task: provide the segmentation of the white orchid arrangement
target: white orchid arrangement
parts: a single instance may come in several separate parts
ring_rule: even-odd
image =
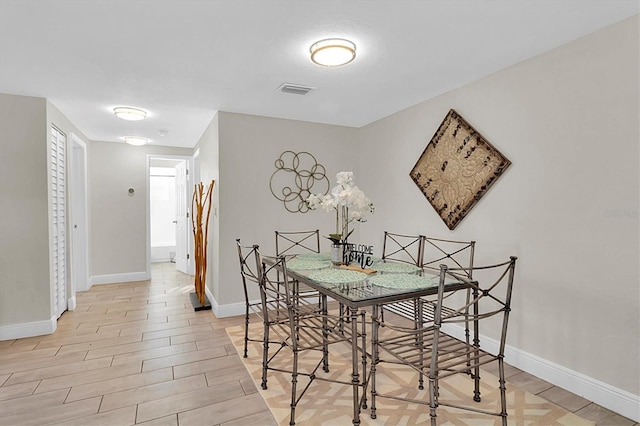
[[[362,222],[366,222],[368,214],[373,214],[374,210],[373,204],[369,198],[353,183],[353,172],[340,172],[336,174],[336,186],[331,189],[330,194],[312,194],[305,200],[310,209],[313,210],[320,208],[328,212],[336,212],[336,232],[328,236],[335,244],[346,243],[347,239],[353,230],[349,231],[349,224],[355,221]]]

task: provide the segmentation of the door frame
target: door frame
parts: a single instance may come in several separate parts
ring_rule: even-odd
[[[168,155],[152,154],[146,154],[146,233],[146,261],[147,275],[151,278],[151,247],[150,212],[150,167],[151,159],[157,158],[162,159],[185,160],[191,183],[193,180],[191,174],[193,170],[193,157],[191,156]],[[190,201],[193,193],[193,189],[191,186],[187,193],[186,207],[190,218],[191,212],[191,205]],[[187,232],[187,249],[190,254],[192,254],[190,248],[193,247],[193,237],[192,232]],[[190,275],[194,275],[195,271],[193,261],[188,263],[187,271]],[[186,229],[190,229],[188,225]],[[192,256],[190,256],[192,261]]]
[[[90,289],[89,272],[88,235],[88,186],[87,163],[87,144],[71,131],[67,148],[69,180],[68,186],[69,194],[68,206],[69,210],[68,233],[71,237],[69,243],[70,282],[69,289],[70,293],[68,299],[69,310],[75,309],[77,291],[86,291]]]

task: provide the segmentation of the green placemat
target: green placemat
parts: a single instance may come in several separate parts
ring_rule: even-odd
[[[327,268],[333,264],[331,262],[326,260],[325,261],[307,260],[297,258],[292,259],[286,263],[287,268],[293,270],[311,270]]]
[[[425,288],[437,285],[437,283],[434,284],[432,280],[429,278],[413,274],[404,274],[401,273],[397,274],[389,274],[377,275],[370,278],[369,283],[382,287],[391,288],[408,289]]]
[[[371,268],[384,273],[404,273],[406,274],[419,272],[420,268],[418,266],[405,263],[393,262],[379,262],[372,264]]]
[[[343,284],[357,282],[365,280],[367,278],[367,274],[361,272],[341,269],[327,269],[310,273],[309,278],[316,281],[324,283],[337,284]]]
[[[296,254],[295,259],[311,261],[330,261],[331,259],[331,253],[302,253],[297,255]]]

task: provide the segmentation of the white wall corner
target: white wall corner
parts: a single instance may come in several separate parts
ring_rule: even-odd
[[[0,341],[37,336],[52,334],[57,329],[57,319],[53,317],[48,320],[17,324],[2,326],[0,326]]]
[[[151,279],[151,274],[148,272],[136,272],[132,273],[113,274],[101,275],[91,275],[89,282],[90,286],[93,285],[107,284],[128,282],[141,281],[145,281]]]
[[[640,396],[615,387],[603,382],[519,349],[506,345],[505,350],[505,362],[524,371],[604,407],[636,422],[640,421]],[[443,327],[443,331],[459,339],[465,339],[464,329],[460,326],[450,325]],[[498,351],[499,341],[481,335],[481,340],[488,351]]]

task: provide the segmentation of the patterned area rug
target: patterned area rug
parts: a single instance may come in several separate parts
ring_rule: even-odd
[[[352,421],[352,390],[349,386],[316,380],[311,385],[299,403],[296,413],[296,424],[332,426],[337,425],[350,425]],[[238,326],[226,329],[244,364],[253,378],[257,388],[280,426],[289,424],[291,374],[269,371],[268,390],[261,390],[261,343],[249,342],[248,358],[242,358],[244,329]],[[570,412],[507,382],[508,425],[565,425],[570,426],[595,425]],[[361,425],[410,425],[430,423],[428,406],[403,402],[379,397],[376,401],[377,419],[371,419],[369,409],[364,409],[360,416]],[[417,375],[412,369],[384,362],[376,375],[378,391],[420,400],[428,398],[427,390],[421,391],[417,389]],[[438,407],[438,425],[483,425],[501,425],[500,418],[446,407]],[[330,346],[330,373],[319,371],[318,376],[350,381],[351,371],[351,347],[347,343]],[[440,399],[468,404],[471,400],[473,381],[462,375],[455,375],[441,382]],[[476,405],[484,409],[499,411],[498,378],[484,371],[482,375],[481,388],[482,402]],[[301,370],[318,362],[314,354],[305,354],[301,360]],[[284,349],[276,359],[281,367],[285,367],[291,353]],[[253,337],[261,335],[262,324],[256,324],[249,327]],[[302,389],[308,382],[307,377],[299,376],[298,389]]]

